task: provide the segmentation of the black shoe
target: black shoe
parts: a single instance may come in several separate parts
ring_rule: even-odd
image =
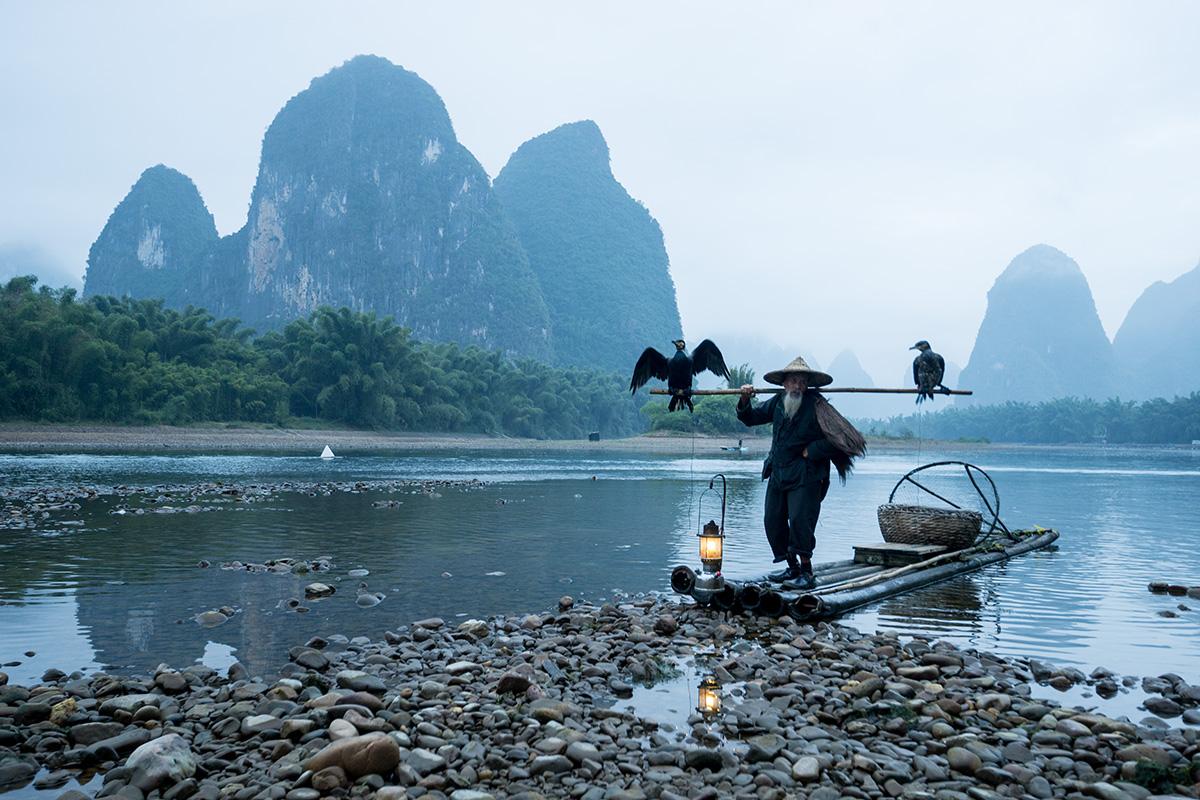
[[[799,572],[795,578],[783,582],[782,588],[793,591],[809,591],[816,588],[816,583],[814,575],[810,572]]]
[[[788,566],[777,572],[767,575],[767,580],[774,582],[785,582],[799,577],[801,573],[799,567],[794,567]]]

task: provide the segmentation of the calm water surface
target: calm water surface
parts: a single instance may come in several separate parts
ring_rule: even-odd
[[[46,668],[148,670],[163,662],[181,666],[199,659],[218,667],[238,659],[256,673],[268,673],[286,659],[286,649],[316,634],[374,635],[432,614],[454,619],[546,609],[565,593],[587,600],[665,589],[671,566],[695,561],[697,502],[710,474],[729,476],[726,573],[733,577],[759,575],[771,564],[761,526],[763,492],[757,457],[698,452],[696,460],[608,452],[551,454],[539,452],[346,456],[331,461],[291,456],[0,455],[0,480],[5,486],[138,485],[208,482],[343,481],[407,478],[477,478],[490,482],[481,488],[441,490],[437,493],[281,494],[254,504],[208,497],[197,502],[216,509],[196,514],[113,516],[111,499],[92,502],[33,531],[0,531],[0,660],[15,682],[37,678]],[[1200,455],[1185,449],[1115,448],[1011,448],[964,446],[950,450],[882,453],[865,460],[847,485],[832,487],[818,529],[818,561],[849,558],[854,545],[879,539],[874,513],[899,476],[919,462],[958,457],[986,468],[1000,487],[1003,517],[1012,527],[1046,526],[1063,532],[1057,547],[861,610],[845,620],[862,629],[925,635],[1090,670],[1099,664],[1135,676],[1175,671],[1194,683],[1200,681],[1200,608],[1163,619],[1156,612],[1175,608],[1181,599],[1150,595],[1145,583],[1158,578],[1200,586]],[[300,615],[285,608],[314,577],[247,573],[217,569],[221,561],[284,558],[332,557],[334,570],[317,578],[338,585],[339,592]],[[194,615],[227,604],[239,613],[217,628],[200,628]],[[360,579],[387,599],[365,610],[353,602]],[[704,519],[719,515],[719,500],[708,494],[699,510]],[[373,506],[378,500],[400,500],[392,509]],[[370,570],[366,579],[346,575],[359,568]]]

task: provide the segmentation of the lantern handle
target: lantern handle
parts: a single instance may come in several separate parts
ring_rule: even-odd
[[[697,501],[697,512],[698,518],[697,531],[702,527],[702,505],[704,496],[710,491],[715,491],[714,485],[717,478],[720,478],[722,482],[721,501],[721,520],[720,527],[721,535],[724,535],[726,508],[727,486],[726,478],[723,474],[719,473],[711,477],[707,488],[701,493],[700,497]]]

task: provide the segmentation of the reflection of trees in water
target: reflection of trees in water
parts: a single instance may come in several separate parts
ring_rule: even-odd
[[[302,593],[302,580],[290,575],[231,573],[196,570],[197,575],[183,579],[169,573],[161,575],[161,582],[139,582],[101,592],[83,591],[77,594],[78,621],[95,650],[97,662],[108,665],[148,669],[163,661],[182,668],[202,656],[207,642],[214,641],[231,646],[250,670],[261,672],[278,664],[279,659],[266,656],[286,651],[286,647],[297,643],[288,638],[295,626],[289,623],[288,613],[276,607],[282,599]],[[227,623],[213,628],[201,628],[194,620],[196,613],[224,605],[232,606],[240,610]]]
[[[477,617],[549,609],[563,593],[592,598],[620,589],[665,586],[677,519],[679,484],[672,481],[560,481],[499,485],[473,491],[441,490],[441,496],[391,495],[404,503],[396,509],[372,509],[373,494],[310,498],[288,495],[283,502],[290,512],[212,513],[120,521],[120,547],[109,536],[105,547],[81,541],[85,560],[96,559],[97,571],[77,593],[79,624],[88,636],[100,663],[149,669],[162,661],[184,666],[200,656],[209,640],[231,645],[252,673],[264,673],[284,662],[287,649],[315,634],[382,635],[384,631],[435,614],[454,624],[459,613]],[[275,557],[311,558],[324,554],[334,555],[335,571],[303,576],[224,571],[216,565],[225,560],[261,561]],[[314,579],[338,586],[335,597],[310,604],[312,611],[304,616],[277,608],[281,600],[302,596],[303,586]],[[379,607],[363,610],[354,604],[357,581],[345,572],[360,565],[369,568],[368,587],[388,596]],[[229,622],[212,629],[199,628],[192,617],[199,612],[226,604],[241,609]],[[110,576],[124,580],[126,585],[101,585]],[[194,566],[202,557],[214,563],[208,570]]]

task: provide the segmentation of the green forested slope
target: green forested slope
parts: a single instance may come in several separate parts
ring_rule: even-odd
[[[683,334],[661,228],[645,207],[630,196],[611,173],[608,147],[597,125],[589,120],[564,125],[525,143],[514,153],[495,181],[495,191],[513,222],[539,282],[550,314],[556,362],[563,364],[601,367],[629,371],[647,345],[670,353],[670,341]]]
[[[601,371],[553,368],[530,359],[512,361],[496,350],[418,342],[392,321],[373,314],[323,308],[257,340],[234,319],[216,320],[203,309],[166,310],[161,301],[106,297],[77,298],[73,290],[38,289],[33,278],[16,278],[0,289],[0,418],[54,421],[88,420],[121,423],[241,421],[282,424],[302,418],[377,429],[491,433],[540,438],[579,438],[596,429],[606,436],[632,435],[646,427],[621,375]]]

